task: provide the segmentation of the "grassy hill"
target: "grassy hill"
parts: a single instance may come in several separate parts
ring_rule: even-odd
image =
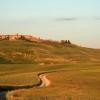
[[[40,42],[32,42],[24,40],[8,41],[10,40],[4,40],[0,41],[0,63],[3,64],[7,63],[12,64],[26,64],[24,63],[31,64],[44,64],[61,63],[68,63],[87,62],[100,62],[100,50],[98,49],[93,49],[81,47],[72,44],[70,45],[65,44],[67,43],[62,43],[51,41],[44,40]]]
[[[45,88],[34,87],[29,89],[22,89],[11,91],[6,91],[5,97],[7,97],[7,100],[45,100],[43,99],[50,100],[100,100],[100,95],[99,97],[100,89],[100,77],[99,79],[100,73],[100,49],[94,49],[82,47],[73,44],[69,44],[64,42],[62,43],[55,41],[46,40],[36,41],[23,40],[18,40],[13,41],[7,40],[1,40],[0,43],[0,89],[2,89],[2,87],[7,88],[7,86],[11,86],[9,87],[12,88],[18,86],[24,86],[38,84],[39,82],[38,73],[45,72],[51,72],[47,74],[48,78],[51,82],[51,84],[49,87]],[[2,94],[2,90],[0,90],[0,98],[2,98]],[[13,99],[9,98],[13,96]]]

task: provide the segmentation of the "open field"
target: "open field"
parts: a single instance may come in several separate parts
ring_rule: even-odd
[[[11,92],[10,92],[7,94],[13,95],[14,98],[18,100],[45,100],[46,97],[46,100],[99,100],[100,98],[100,77],[100,64],[86,63],[88,64],[72,64],[54,65],[36,66],[29,64],[27,65],[29,70],[28,71],[24,64],[21,65],[19,64],[12,65],[14,64],[4,65],[0,65],[4,67],[0,67],[1,68],[0,83],[2,85],[6,85],[8,84],[13,86],[14,85],[28,85],[35,84],[39,82],[38,80],[37,73],[45,72],[49,72],[51,73],[47,73],[47,77],[50,81],[51,82],[50,86],[41,88],[39,87],[34,87],[30,89],[21,89]],[[13,67],[13,71],[11,70],[6,70],[4,74],[4,72],[2,72],[2,70],[4,71],[9,65],[9,69]],[[9,73],[8,75],[5,73]],[[51,72],[54,71],[56,72]],[[9,98],[8,100],[10,100]],[[24,67],[21,67],[22,66]]]
[[[35,79],[36,82],[37,77],[36,77],[38,73],[45,72],[49,72],[63,70],[69,70],[74,69],[72,70],[77,70],[81,68],[83,69],[87,69],[89,68],[91,69],[99,66],[99,62],[98,64],[94,64],[89,63],[85,64],[64,64],[58,65],[60,64],[56,65],[58,64],[54,65],[45,65],[39,66],[41,65],[26,64],[1,64],[0,67],[0,83],[1,85],[4,84],[18,85],[29,84],[27,83],[28,81],[25,81],[25,84],[23,80],[28,80],[29,78],[29,81],[32,80],[32,82],[29,83],[32,84],[33,84],[33,79]]]
[[[99,49],[95,49],[80,47],[76,45],[73,44],[69,45],[65,43],[64,44],[57,42],[51,41],[47,41],[45,40],[39,43],[40,42],[31,42],[23,40],[18,40],[11,42],[13,41],[2,40],[4,41],[0,41],[0,98],[5,98],[6,96],[8,100],[100,100],[100,94],[99,96],[100,90],[100,60],[100,51]],[[40,84],[44,84],[49,87],[44,87]],[[43,76],[40,74],[44,74]],[[49,84],[45,84],[47,82]]]
[[[50,100],[100,100],[100,68],[100,64],[93,64],[95,65],[87,64],[82,64],[76,65],[78,64],[67,67],[69,66],[67,65],[65,65],[65,70],[61,71],[61,70],[56,71],[58,72],[48,73],[47,76],[48,78],[51,82],[50,86],[42,88],[35,88],[29,89],[17,90],[14,92],[12,92],[12,95],[18,100]],[[61,67],[60,65],[59,67]]]

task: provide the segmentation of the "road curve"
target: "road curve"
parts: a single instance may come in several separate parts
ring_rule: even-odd
[[[0,90],[2,90],[0,94],[1,95],[0,98],[0,100],[7,100],[5,99],[1,99],[2,98],[7,98],[9,100],[14,100],[13,94],[16,90],[27,89],[28,89],[36,87],[48,87],[49,86],[51,82],[50,81],[47,77],[46,73],[42,73],[38,74],[38,77],[40,81],[39,83],[34,85],[33,83],[33,85],[21,86],[14,86],[16,87],[10,86],[6,86],[0,87]],[[3,95],[2,91],[5,91],[6,95]]]
[[[51,82],[50,81],[45,74],[41,74],[39,77],[41,81],[41,83],[39,87],[48,87],[49,86]]]

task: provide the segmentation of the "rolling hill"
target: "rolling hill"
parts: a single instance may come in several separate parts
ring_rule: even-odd
[[[63,40],[59,42],[60,41],[44,40],[39,38],[35,38],[27,36],[23,37],[23,36],[16,35],[18,36],[5,36],[1,37],[0,42],[0,100],[5,100],[4,97],[8,100],[16,100],[14,99],[21,100],[42,100],[46,98],[48,99],[46,100],[65,100],[65,98],[68,100],[99,100],[100,98],[99,94],[100,92],[100,77],[99,79],[100,73],[100,49],[95,49],[83,47],[81,47],[72,43],[69,41],[65,41]],[[50,86],[46,87],[39,87],[40,82],[41,82],[38,76],[42,73],[45,73],[44,80],[49,80],[50,84]],[[47,79],[46,78],[47,75]]]
[[[40,64],[40,65],[44,64],[61,63],[70,63],[87,62],[100,62],[100,49],[94,49],[82,47],[72,44],[68,44],[65,42],[60,42],[47,40],[35,41],[31,41],[23,39],[19,39],[19,40],[12,41],[6,40],[1,40],[0,43],[0,63],[3,64],[7,63],[12,64],[26,64]]]

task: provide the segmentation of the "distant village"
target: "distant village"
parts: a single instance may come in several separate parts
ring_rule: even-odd
[[[0,35],[0,40],[8,40],[12,41],[19,40],[24,40],[35,41],[39,41],[39,38],[35,37],[31,35],[21,35],[17,33],[18,34],[10,35]]]
[[[32,35],[21,35],[17,33],[18,34],[10,35],[1,35],[0,33],[0,39],[1,41],[4,40],[14,41],[19,40],[26,40],[30,42],[44,42],[48,44],[49,42],[49,44],[52,43],[54,44],[55,43],[67,44],[67,46],[71,45],[71,44],[70,40],[64,40],[58,41],[50,40],[46,40],[38,38]]]

